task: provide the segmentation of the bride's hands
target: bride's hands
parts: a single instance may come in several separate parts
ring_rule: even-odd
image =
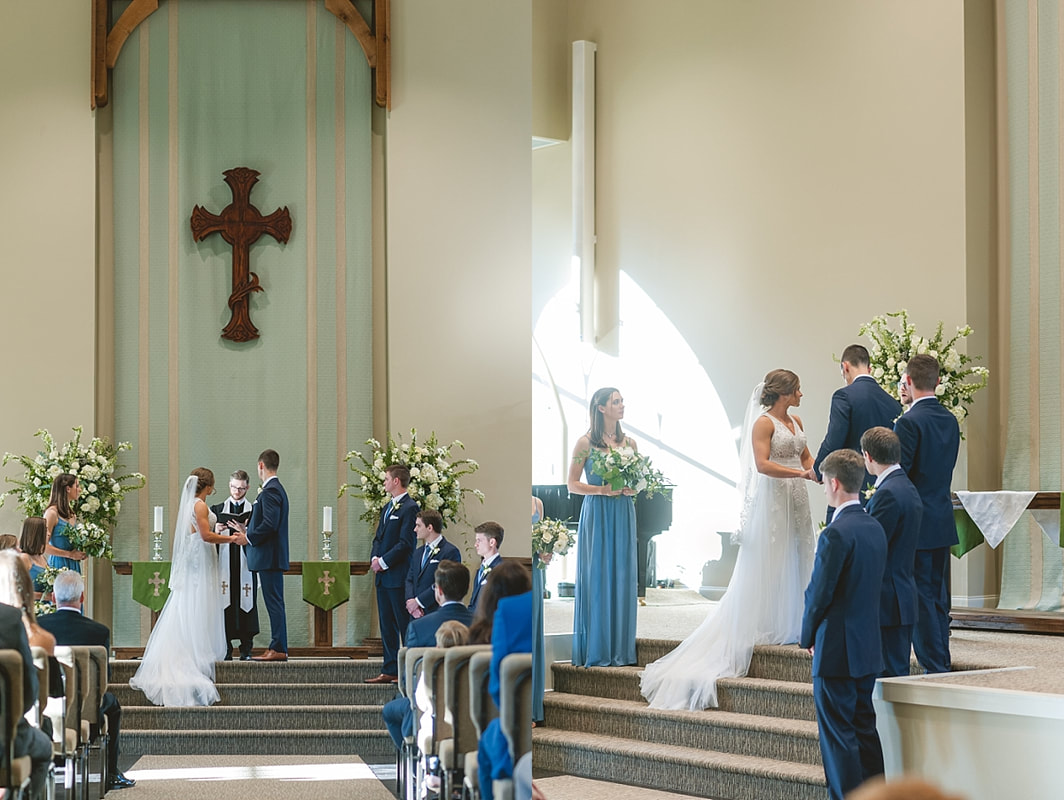
[[[248,545],[249,541],[244,530],[239,530],[231,536],[231,541],[239,545]]]

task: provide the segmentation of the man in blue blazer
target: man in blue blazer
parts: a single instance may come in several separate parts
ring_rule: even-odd
[[[461,562],[461,551],[442,536],[443,520],[442,516],[437,510],[425,509],[418,512],[415,521],[415,535],[421,544],[411,557],[405,583],[406,609],[413,619],[419,619],[439,607],[434,592],[434,577],[438,564],[443,560]]]
[[[257,661],[286,661],[288,650],[283,584],[284,571],[289,568],[289,534],[288,530],[289,502],[287,495],[277,476],[279,456],[275,450],[267,449],[260,454],[258,461],[258,474],[263,486],[252,507],[252,514],[245,531],[250,545],[246,550],[248,568],[256,574],[270,621],[271,635],[269,646],[264,654],[253,659]]]
[[[473,588],[468,608],[475,612],[481,593],[493,569],[499,566],[502,562],[502,557],[499,551],[504,537],[504,529],[499,523],[492,521],[487,521],[475,526],[474,547],[476,551],[483,559],[473,579]]]
[[[410,620],[405,605],[405,581],[409,566],[409,559],[415,547],[415,521],[419,509],[417,504],[407,493],[410,477],[409,469],[403,465],[393,464],[385,468],[384,491],[392,497],[391,501],[382,509],[371,549],[371,569],[374,573],[380,632],[382,637],[384,654],[381,674],[374,678],[367,679],[367,683],[397,683],[397,656],[400,645],[400,637]]]
[[[866,348],[858,344],[852,344],[843,351],[840,367],[846,385],[833,393],[827,431],[814,462],[813,468],[820,480],[820,465],[829,453],[845,448],[860,454],[860,440],[865,431],[876,426],[892,427],[894,422],[902,413],[901,404],[879,385],[870,372],[870,357]],[[862,489],[872,483],[872,475],[866,475]],[[827,513],[827,522],[831,520],[833,509],[829,507]],[[861,504],[866,505],[862,494]]]
[[[920,663],[928,673],[950,672],[949,633],[949,548],[958,542],[953,512],[950,487],[959,447],[960,434],[958,420],[938,402],[935,391],[939,381],[939,364],[933,356],[914,355],[907,364],[903,379],[913,400],[911,407],[895,424],[894,429],[900,441],[900,464],[921,496],[923,510],[914,574],[918,596],[918,612],[913,634],[913,648]]]
[[[812,675],[820,745],[830,799],[839,800],[864,781],[883,772],[883,754],[876,727],[872,696],[876,676],[883,669],[879,629],[880,595],[887,554],[886,536],[881,525],[862,510],[857,498],[865,472],[863,458],[850,450],[838,450],[824,459],[822,466],[825,495],[837,512],[819,537],[812,576],[805,594],[805,606],[799,643],[813,654]]]
[[[446,621],[453,620],[468,626],[472,620],[472,613],[461,601],[469,587],[470,577],[468,568],[459,562],[443,559],[436,568],[433,589],[437,606],[436,610],[410,622],[405,637],[406,647],[436,647],[435,635],[440,626]],[[386,726],[397,749],[401,749],[403,738],[413,731],[413,711],[409,698],[397,697],[384,705],[382,712]],[[413,692],[415,687],[410,687],[409,691]]]
[[[917,612],[916,587],[914,577],[914,564],[924,506],[918,492],[900,466],[900,443],[895,433],[884,426],[867,430],[861,440],[866,472],[875,476],[873,493],[866,507],[867,513],[879,522],[886,533],[888,546],[887,561],[882,587],[880,609],[880,627],[884,666],[880,677],[909,676],[912,634]]]

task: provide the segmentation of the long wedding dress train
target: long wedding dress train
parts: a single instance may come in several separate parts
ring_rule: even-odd
[[[754,485],[740,525],[741,545],[730,584],[717,609],[674,650],[646,667],[641,677],[641,691],[653,708],[697,710],[717,705],[717,680],[722,677],[740,677],[746,675],[755,645],[795,643],[799,638],[803,608],[803,594],[812,573],[814,539],[806,481],[800,478],[778,479],[753,475]],[[770,459],[782,465],[801,469],[800,457],[806,446],[806,436],[793,420],[794,432],[769,414],[776,427],[771,440]],[[747,425],[743,435],[750,437],[752,425]]]
[[[171,592],[149,637],[141,665],[130,681],[131,686],[142,691],[152,704],[164,706],[207,706],[221,698],[214,683],[215,663],[224,657],[226,646],[217,554],[214,545],[204,542],[194,527],[194,513],[196,477],[191,475],[185,485],[175,527],[174,550],[170,582]],[[215,514],[209,513],[212,530]]]

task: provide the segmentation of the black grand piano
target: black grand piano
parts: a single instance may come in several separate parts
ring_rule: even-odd
[[[655,575],[654,565],[649,564],[651,553],[650,543],[653,537],[668,529],[672,521],[672,492],[668,494],[656,493],[652,498],[641,492],[635,499],[637,541],[638,597],[645,597],[648,575]],[[532,494],[544,502],[544,516],[569,522],[571,528],[575,531],[584,495],[570,494],[566,484],[533,485]]]

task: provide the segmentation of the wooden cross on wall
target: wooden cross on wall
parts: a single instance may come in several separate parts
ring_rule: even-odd
[[[260,173],[245,166],[224,171],[226,183],[230,186],[234,201],[217,216],[197,205],[193,208],[191,219],[191,230],[196,241],[201,241],[214,232],[220,233],[224,240],[232,246],[232,291],[228,303],[231,313],[231,319],[222,332],[222,337],[237,342],[247,342],[259,337],[259,332],[250,319],[249,297],[251,293],[264,291],[256,274],[250,271],[250,246],[265,233],[285,244],[288,240],[293,226],[287,206],[264,217],[250,202],[250,193]]]

